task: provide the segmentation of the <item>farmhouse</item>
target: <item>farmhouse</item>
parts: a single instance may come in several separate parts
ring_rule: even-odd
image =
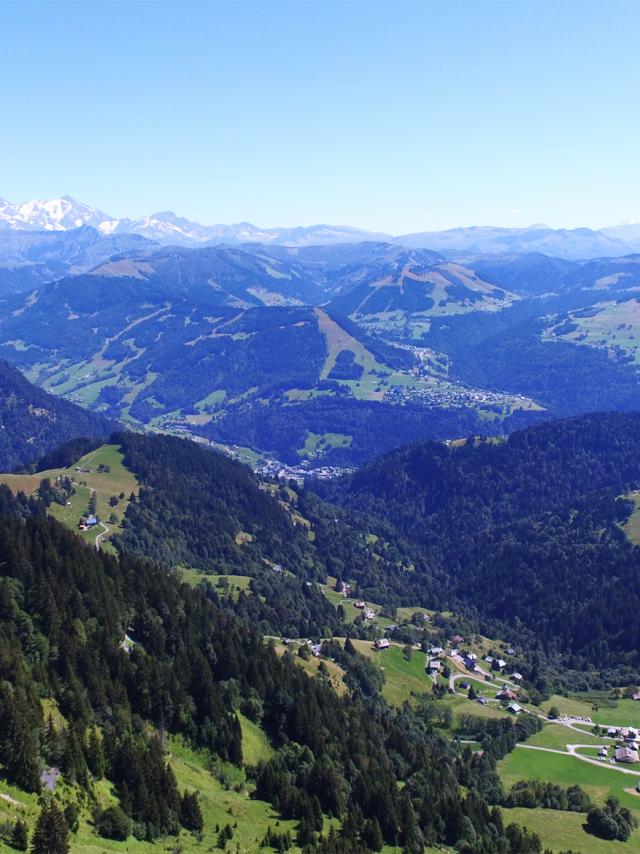
[[[516,703],[512,703],[507,707],[508,711],[516,715],[523,711],[522,707],[518,704]]]
[[[505,700],[512,701],[517,699],[517,695],[514,691],[506,687],[496,694],[496,699],[501,700]]]
[[[390,641],[386,638],[379,638],[374,641],[374,647],[379,650],[386,649],[390,647]]]
[[[615,750],[615,758],[617,762],[634,763],[638,763],[638,751],[634,750],[629,747],[621,747]]]

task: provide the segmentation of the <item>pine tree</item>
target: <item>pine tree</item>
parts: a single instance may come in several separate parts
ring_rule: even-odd
[[[13,848],[20,851],[26,851],[28,847],[28,828],[24,820],[18,819],[13,830],[10,843]]]
[[[68,854],[69,850],[67,824],[63,814],[55,804],[55,802],[43,807],[37,821],[32,841],[32,854]]]
[[[92,728],[89,735],[88,743],[86,749],[86,760],[90,771],[96,779],[100,779],[104,776],[105,770],[105,759],[102,741],[98,736],[95,728]]]
[[[203,829],[203,818],[199,802],[197,792],[190,793],[185,791],[182,797],[181,804],[180,821],[183,827],[188,830],[195,833],[201,833]]]

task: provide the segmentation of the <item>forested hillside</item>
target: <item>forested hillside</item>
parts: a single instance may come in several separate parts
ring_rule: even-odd
[[[318,487],[323,496],[366,515],[386,519],[405,537],[420,547],[428,575],[423,575],[422,566],[404,579],[405,590],[419,593],[423,585],[431,586],[435,574],[445,586],[445,596],[486,617],[498,618],[534,631],[549,648],[569,652],[576,667],[626,662],[637,669],[640,644],[637,624],[639,552],[619,527],[634,509],[632,503],[617,497],[640,484],[640,416],[634,413],[589,416],[547,424],[519,432],[500,442],[470,440],[450,446],[433,443],[420,444],[386,455],[347,478]]]
[[[42,768],[59,769],[66,783],[85,792],[79,807],[50,815],[61,839],[92,811],[96,832],[111,835],[118,826],[146,841],[175,835],[181,826],[201,833],[203,823],[192,794],[179,791],[164,746],[164,734],[181,735],[187,743],[235,766],[242,762],[243,741],[236,709],[240,708],[260,726],[272,745],[271,758],[253,770],[254,796],[272,802],[284,818],[298,819],[298,844],[310,852],[364,852],[379,848],[384,840],[414,853],[431,843],[457,844],[460,851],[517,854],[539,850],[539,841],[513,827],[504,829],[498,809],[489,809],[484,797],[502,797],[494,759],[463,752],[434,733],[420,715],[407,708],[396,712],[381,701],[364,706],[355,696],[339,699],[328,685],[309,677],[290,660],[278,658],[255,631],[215,605],[203,589],[193,589],[157,565],[124,552],[117,558],[95,551],[53,520],[41,518],[37,506],[16,502],[4,487],[0,492],[0,666],[1,718],[0,765],[5,779],[28,792],[40,791]],[[120,808],[98,809],[95,795],[103,778],[112,783]],[[341,831],[327,835],[323,815],[341,818]],[[69,796],[76,805],[74,789],[62,788],[55,798],[61,809]],[[43,711],[44,702],[56,715]]]
[[[340,617],[315,584],[330,575],[362,580],[370,590],[377,588],[374,579],[380,579],[379,589],[385,600],[400,603],[402,569],[416,550],[403,543],[390,525],[378,524],[383,537],[378,544],[366,540],[372,528],[366,520],[327,505],[297,487],[257,480],[245,465],[179,438],[125,433],[116,437],[124,452],[126,465],[141,481],[140,495],[128,507],[120,542],[128,549],[172,566],[184,566],[216,573],[239,573],[252,578],[251,587],[254,596],[241,596],[234,609],[262,626],[265,632],[296,636],[331,634],[340,627]]]
[[[28,382],[20,372],[0,359],[0,471],[10,471],[37,461],[43,454],[56,448],[66,441],[80,437],[93,438],[106,438],[114,428],[115,423],[97,414],[89,412],[73,404],[49,394]]]

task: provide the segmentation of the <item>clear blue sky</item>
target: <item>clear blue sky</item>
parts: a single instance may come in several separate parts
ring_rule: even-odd
[[[0,0],[1,69],[0,196],[15,201],[68,194],[117,216],[139,216],[166,208],[204,223],[248,220],[264,226],[319,223],[346,223],[397,233],[472,224],[602,226],[640,218],[640,1],[541,0],[414,2],[263,0],[259,2],[122,2]]]

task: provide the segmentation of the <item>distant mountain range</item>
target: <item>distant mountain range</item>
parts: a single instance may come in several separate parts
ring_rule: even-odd
[[[348,226],[323,224],[288,228],[262,228],[249,223],[202,225],[181,217],[170,211],[158,212],[136,220],[125,218],[119,219],[66,196],[59,199],[12,204],[0,198],[0,231],[66,231],[85,226],[96,228],[103,236],[134,234],[165,245],[197,246],[221,244],[261,243],[298,247],[379,241],[438,251],[452,258],[460,253],[485,254],[528,253],[534,252],[570,260],[621,256],[640,252],[640,224],[629,224],[596,230],[586,228],[570,229],[555,229],[538,224],[525,228],[471,227],[394,236]]]

